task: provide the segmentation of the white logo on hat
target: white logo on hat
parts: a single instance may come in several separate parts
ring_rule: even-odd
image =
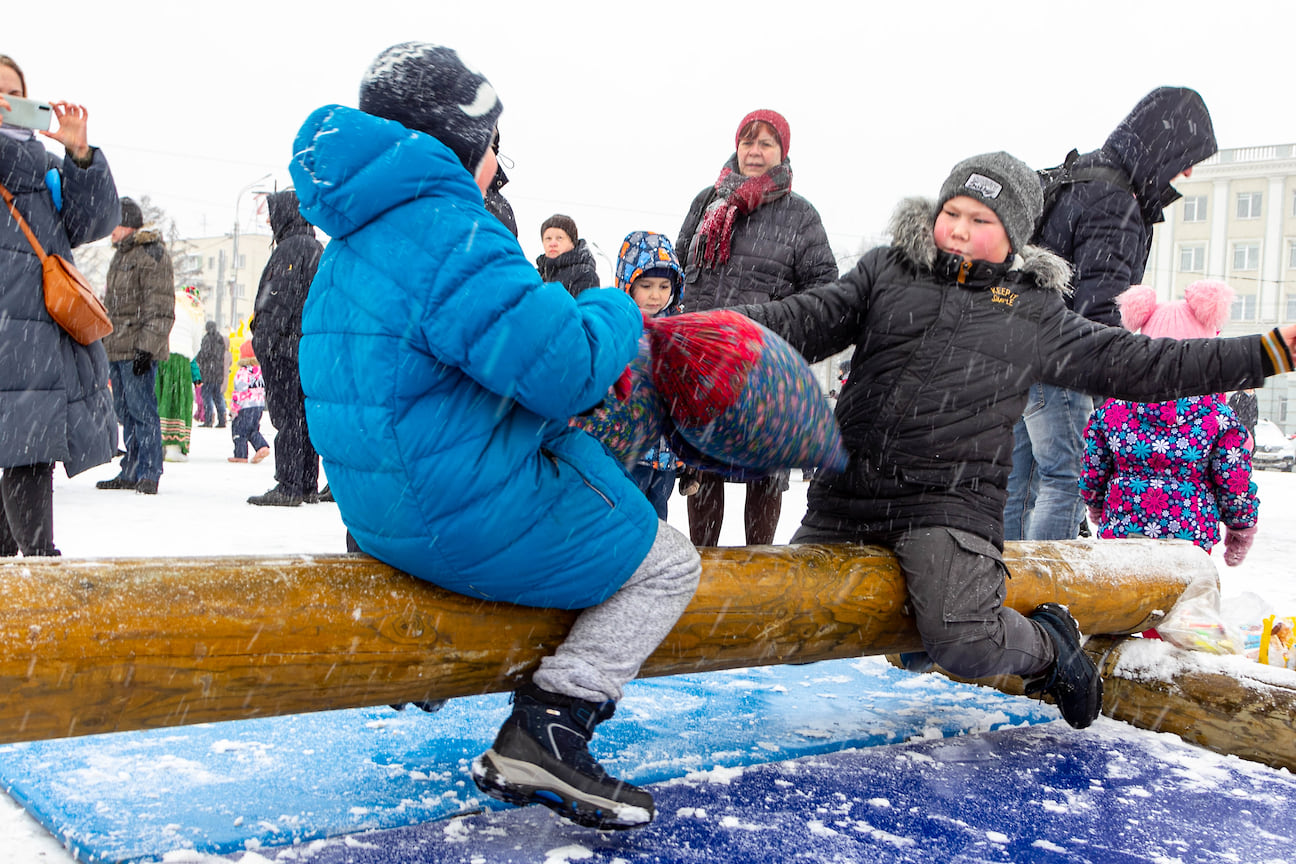
[[[984,198],[995,199],[1000,195],[1003,185],[986,176],[976,173],[972,173],[963,185],[968,189],[979,194]]]
[[[478,88],[473,104],[459,106],[464,113],[471,117],[481,117],[489,113],[495,106],[498,100],[496,93],[489,82],[483,82]]]

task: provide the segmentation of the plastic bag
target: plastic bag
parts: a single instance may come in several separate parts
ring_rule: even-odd
[[[1243,634],[1230,624],[1221,610],[1220,592],[1214,578],[1194,580],[1185,590],[1175,605],[1161,622],[1156,625],[1156,632],[1164,640],[1180,648],[1224,655],[1244,653]]]

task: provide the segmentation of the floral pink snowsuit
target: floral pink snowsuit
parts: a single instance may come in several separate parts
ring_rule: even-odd
[[[1259,504],[1249,451],[1244,446],[1248,433],[1218,393],[1155,403],[1136,403],[1110,399],[1095,411],[1084,434],[1083,468],[1079,483],[1081,494],[1091,509],[1101,509],[1102,517],[1098,536],[1118,538],[1139,534],[1150,538],[1186,538],[1209,552],[1220,539],[1219,522],[1235,530],[1256,525]]]

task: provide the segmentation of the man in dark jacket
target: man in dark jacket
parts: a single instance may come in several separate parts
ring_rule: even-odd
[[[1163,209],[1180,197],[1172,184],[1180,177],[1191,176],[1192,167],[1218,151],[1210,116],[1201,96],[1187,88],[1159,87],[1141,100],[1109,137],[1101,149],[1080,156],[1071,170],[1078,181],[1064,186],[1041,224],[1037,242],[1067,260],[1075,271],[1068,306],[1085,318],[1112,326],[1121,326],[1116,295],[1142,281],[1155,223],[1163,221]],[[1085,513],[1078,486],[1083,450],[1081,437],[1093,408],[1093,399],[1084,393],[1039,382],[1031,388],[1024,414],[1015,428],[1013,466],[1005,512],[1006,539],[1052,540],[1074,538]],[[1126,182],[1100,178],[1104,172]]]
[[[104,301],[115,330],[102,340],[107,353],[114,408],[123,430],[124,454],[117,477],[95,483],[99,489],[129,489],[146,494],[156,494],[163,469],[163,450],[155,386],[158,364],[169,358],[169,336],[175,317],[175,292],[172,266],[162,234],[155,230],[144,230],[142,209],[131,198],[122,198],[121,203],[121,223],[111,234],[116,252],[110,264]]]
[[[305,398],[300,381],[298,361],[302,311],[323,250],[312,225],[300,214],[297,194],[291,189],[269,195],[267,202],[275,246],[260,279],[252,322],[253,346],[265,380],[266,402],[270,418],[277,431],[274,443],[276,485],[264,494],[247,498],[250,504],[265,506],[295,506],[318,501],[319,458],[310,440],[306,423]]]
[[[224,394],[230,369],[230,355],[228,339],[221,333],[216,321],[207,320],[205,331],[196,360],[203,384],[202,391],[205,418],[202,425],[210,428],[216,420],[216,428],[224,428],[226,424],[226,407]]]

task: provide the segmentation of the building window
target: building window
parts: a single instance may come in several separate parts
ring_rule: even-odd
[[[1293,193],[1293,200],[1292,211],[1291,215],[1296,217],[1296,190]]]
[[[207,260],[207,267],[210,271],[210,269],[215,269],[216,264],[215,263],[215,257],[209,256]]]
[[[1230,314],[1231,321],[1250,321],[1255,319],[1256,309],[1256,295],[1237,295],[1231,305]]]
[[[1183,203],[1183,222],[1204,222],[1207,218],[1207,196],[1189,196],[1184,198]]]
[[[1259,269],[1260,253],[1260,245],[1256,243],[1239,243],[1234,245],[1233,254],[1233,271],[1253,271]]]
[[[1289,258],[1288,267],[1291,269],[1296,269],[1296,240],[1289,241]]]
[[[1238,194],[1236,216],[1239,220],[1257,219],[1261,218],[1263,192],[1244,192]]]
[[[1179,260],[1179,272],[1204,272],[1205,258],[1205,245],[1185,245],[1180,247]],[[1296,250],[1296,244],[1293,245]]]
[[[1296,295],[1287,295],[1285,304],[1286,310],[1284,321],[1289,322],[1296,322]]]

